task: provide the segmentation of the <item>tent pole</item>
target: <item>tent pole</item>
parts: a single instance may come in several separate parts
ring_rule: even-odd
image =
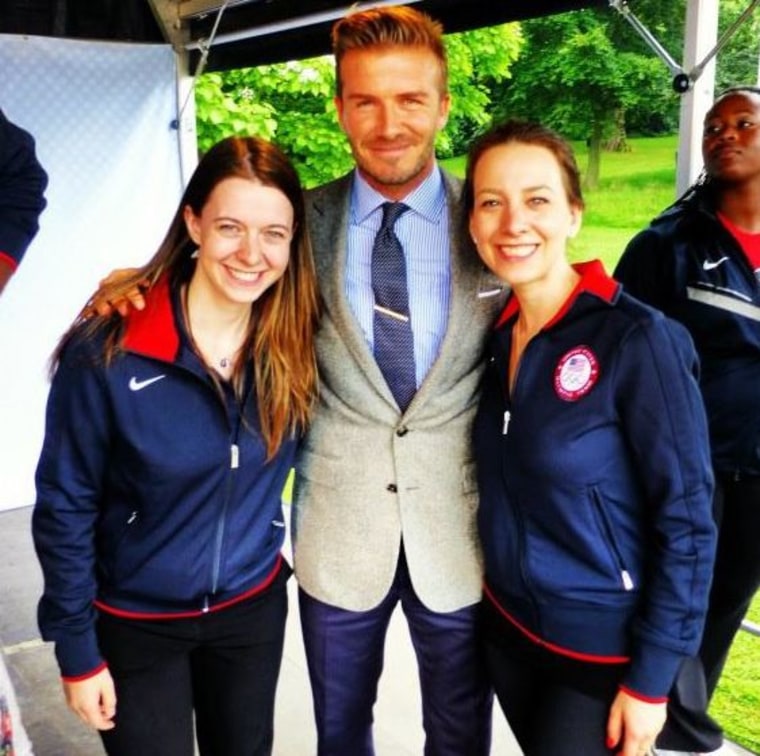
[[[702,121],[714,98],[715,74],[715,56],[704,62],[716,44],[718,28],[718,0],[687,0],[683,69],[689,72],[702,65],[699,77],[692,81],[692,87],[682,95],[680,113],[679,139],[677,153],[676,192],[678,197],[694,182],[702,168],[701,144],[702,140]]]

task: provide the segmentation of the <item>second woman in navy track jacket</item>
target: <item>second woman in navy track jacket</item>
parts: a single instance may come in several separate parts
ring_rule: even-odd
[[[700,386],[707,413],[716,486],[713,504],[719,535],[710,599],[701,646],[692,664],[683,668],[669,703],[667,725],[658,742],[663,748],[689,752],[713,752],[723,741],[720,725],[708,714],[709,702],[718,684],[733,641],[760,585],[760,391],[760,93],[758,86],[737,86],[720,93],[704,118],[702,148],[705,169],[695,184],[676,202],[629,242],[614,273],[629,292],[683,324],[692,336],[701,364]]]
[[[285,582],[291,570],[279,553],[285,534],[280,496],[294,457],[296,445],[309,420],[316,384],[313,338],[317,314],[316,287],[299,180],[293,167],[276,147],[259,139],[236,137],[220,141],[200,160],[160,249],[145,267],[107,292],[111,298],[143,281],[149,285],[145,309],[122,318],[101,316],[75,323],[59,344],[47,413],[45,440],[38,467],[33,534],[46,582],[38,614],[43,639],[54,641],[67,701],[84,722],[100,731],[108,754],[194,754],[193,722],[201,755],[249,756],[271,754],[275,689],[280,665],[287,608]]]
[[[663,724],[668,692],[682,660],[694,653],[700,640],[714,554],[715,533],[710,504],[713,486],[705,416],[696,379],[697,359],[686,329],[623,293],[597,262],[571,266],[566,257],[566,240],[579,229],[583,206],[577,169],[568,145],[555,133],[536,124],[509,122],[491,130],[474,145],[469,158],[465,194],[472,236],[485,263],[513,290],[492,337],[474,438],[480,493],[479,524],[485,559],[485,628],[488,665],[500,703],[526,756],[565,754],[638,756],[647,752]]]

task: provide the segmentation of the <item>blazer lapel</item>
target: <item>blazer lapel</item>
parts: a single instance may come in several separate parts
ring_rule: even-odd
[[[488,331],[503,308],[508,292],[508,287],[486,268],[480,259],[463,222],[463,209],[461,203],[461,182],[443,171],[449,210],[450,238],[451,289],[450,304],[446,332],[437,358],[410,406],[410,411],[416,402],[423,402],[426,396],[439,390],[441,382],[448,383],[451,363],[467,348],[482,350]]]
[[[395,401],[376,362],[363,333],[346,297],[345,277],[347,248],[347,228],[350,211],[349,207],[353,172],[329,184],[307,192],[308,220],[317,273],[324,310],[323,316],[331,319],[344,344],[373,387],[394,406]]]

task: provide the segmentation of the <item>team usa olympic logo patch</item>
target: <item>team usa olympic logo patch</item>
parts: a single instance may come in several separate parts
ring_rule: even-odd
[[[588,393],[599,379],[599,365],[596,357],[588,346],[578,346],[565,353],[558,362],[554,375],[554,387],[558,397],[565,401],[577,401]]]

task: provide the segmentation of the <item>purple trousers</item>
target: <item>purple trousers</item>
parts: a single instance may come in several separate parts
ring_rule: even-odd
[[[299,590],[300,615],[313,698],[318,737],[318,756],[372,756],[374,752],[372,733],[373,711],[383,660],[385,637],[392,613],[399,602],[406,617],[419,668],[426,756],[485,756],[489,753],[491,736],[492,694],[487,680],[478,637],[480,616],[478,604],[449,613],[436,613],[424,606],[413,589],[402,549],[396,574],[389,593],[377,607],[365,612],[353,612],[323,603]]]

